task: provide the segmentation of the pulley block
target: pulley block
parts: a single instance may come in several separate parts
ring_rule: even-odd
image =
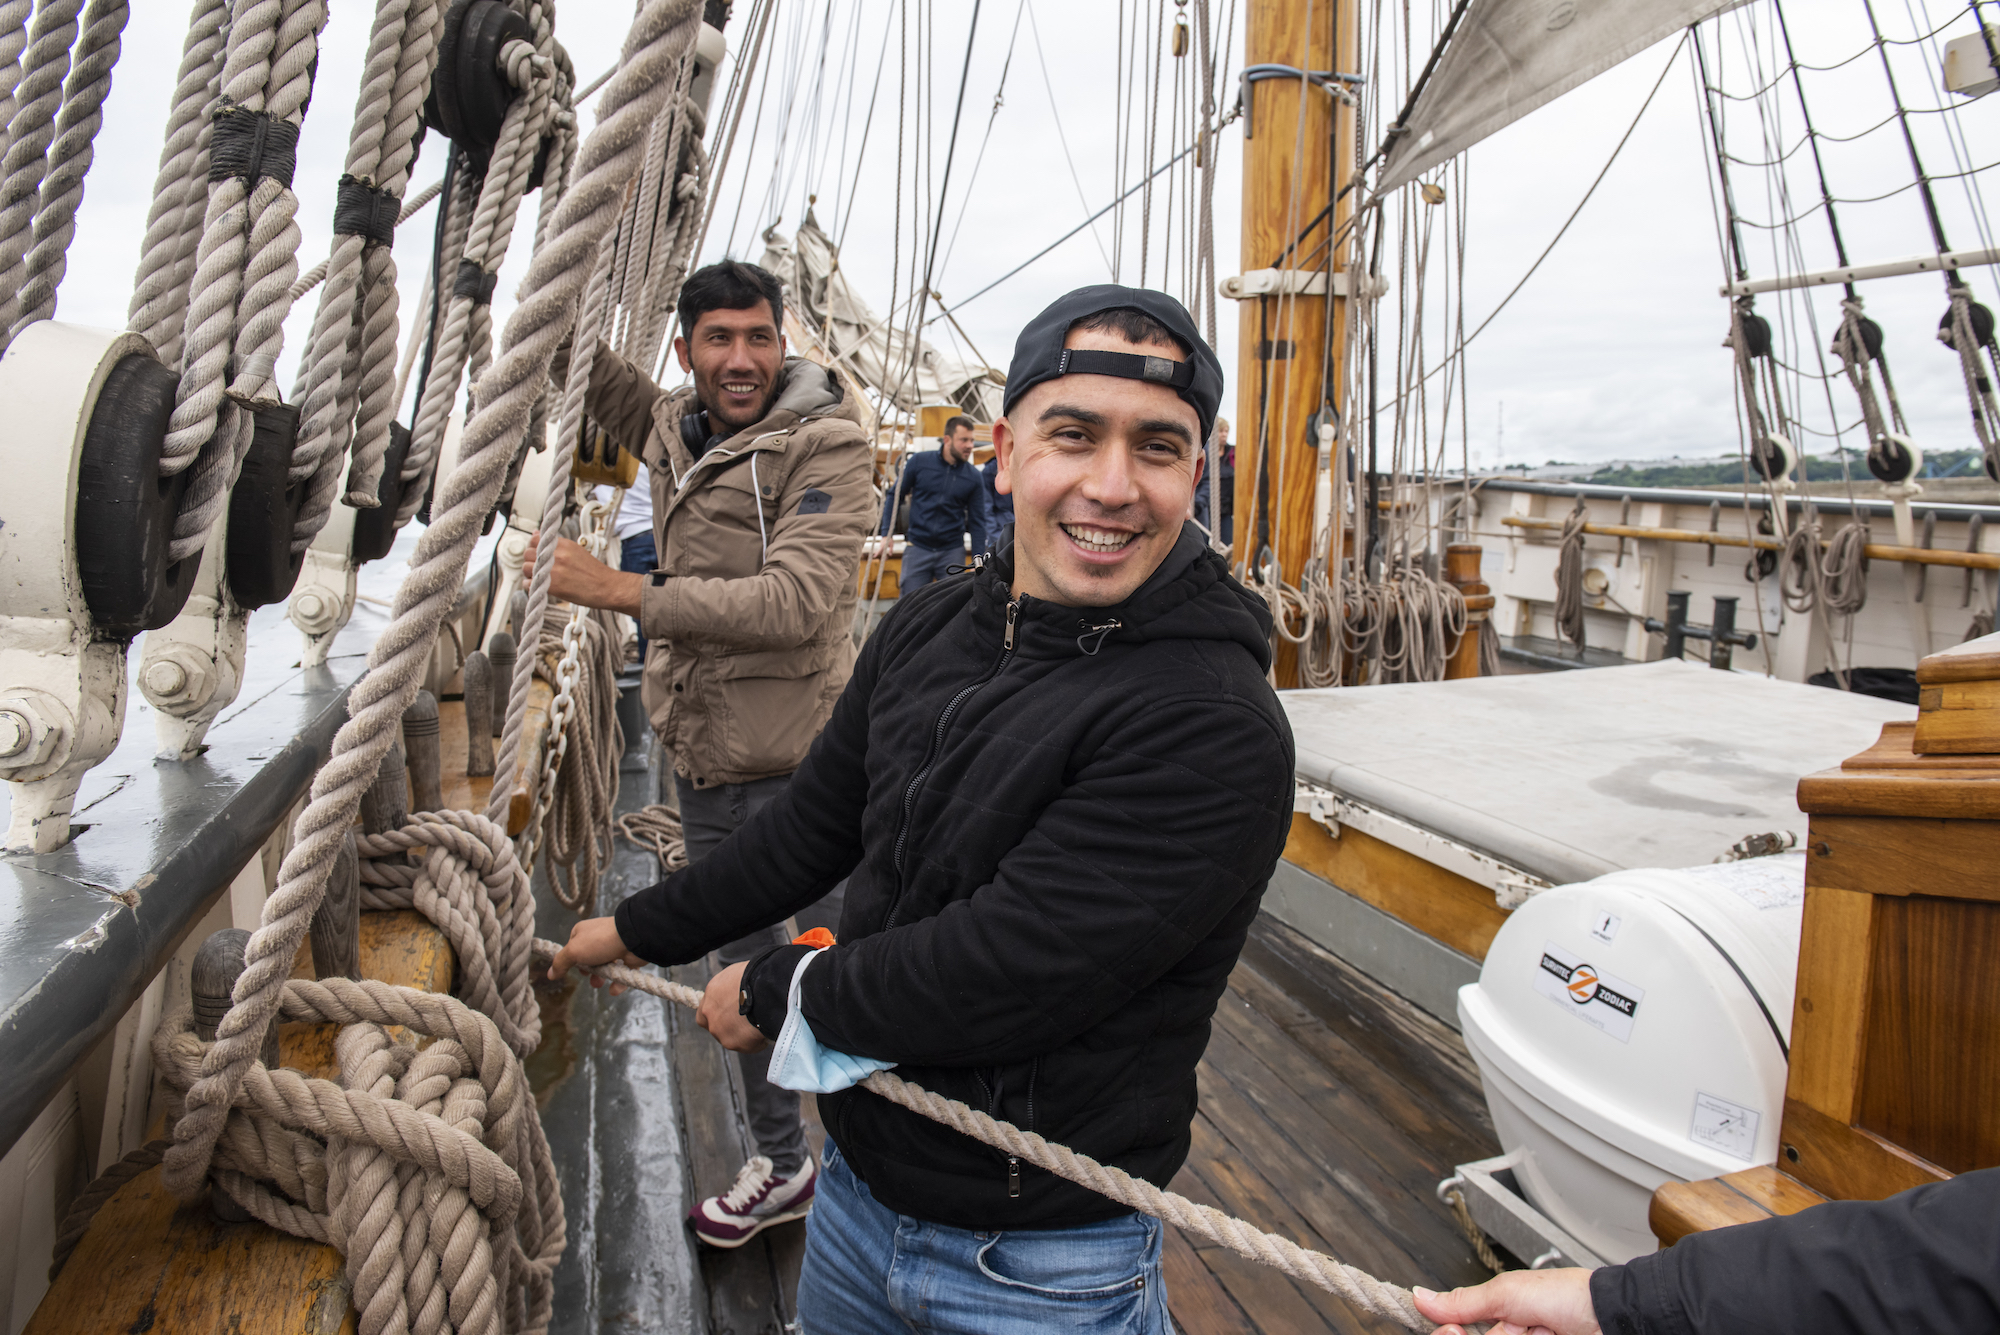
[[[1749,453],[1749,461],[1753,470],[1768,483],[1790,475],[1797,463],[1796,454],[1789,442],[1775,435],[1768,435],[1753,443]]]
[[[1924,466],[1922,450],[1908,437],[1890,432],[1870,446],[1866,458],[1868,470],[1877,480],[1887,484],[1907,483],[1914,479]]]
[[[356,511],[350,554],[356,566],[386,556],[396,538],[396,516],[404,494],[401,472],[411,443],[411,432],[400,423],[391,422],[390,441],[385,455],[377,491],[378,507]]]
[[[593,423],[586,422],[572,472],[573,479],[578,482],[629,489],[636,481],[640,462],[638,457],[624,450],[604,431]]]
[[[1770,356],[1772,348],[1772,338],[1770,325],[1767,319],[1753,312],[1745,311],[1741,317],[1741,323],[1747,347],[1743,350],[1752,358],[1764,358]]]
[[[500,54],[510,40],[533,41],[534,29],[523,15],[501,0],[454,0],[445,17],[431,89],[424,108],[426,123],[449,137],[467,154],[475,175],[483,177],[509,108],[518,95],[500,62]]]
[[[230,498],[225,554],[225,575],[230,594],[239,607],[252,609],[285,600],[296,582],[305,556],[303,550],[293,554],[292,541],[296,520],[310,489],[310,478],[293,484],[287,477],[300,414],[297,405],[268,404],[255,409],[253,439]]]
[[[125,640],[172,622],[187,601],[199,567],[199,554],[169,564],[168,544],[192,467],[166,478],[160,475],[160,455],[176,396],[178,377],[153,356],[135,352],[122,357],[109,373],[91,411],[78,468],[75,532],[79,576],[94,630],[100,638]]]
[[[1995,329],[1995,317],[1989,308],[1978,302],[1968,302],[1968,314],[1975,343],[1982,346],[1991,344]],[[1940,342],[1956,351],[1957,347],[1952,310],[1948,308],[1940,321],[1937,335]]]

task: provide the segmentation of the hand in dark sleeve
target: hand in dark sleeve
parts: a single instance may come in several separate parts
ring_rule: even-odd
[[[1590,1294],[1604,1335],[1899,1335],[2000,1330],[2000,1169],[1986,1169],[1901,1193],[1881,1202],[1830,1202],[1793,1215],[1691,1235],[1667,1250],[1593,1273]]]
[[[1230,913],[1262,890],[1289,829],[1293,783],[1291,742],[1260,712],[1241,702],[1206,699],[1137,700],[1090,760],[1002,861],[992,882],[935,916],[831,949],[805,976],[801,999],[805,1017],[822,1045],[851,1054],[899,1063],[967,1065],[1022,1060],[1049,1050],[1091,1027],[1180,962]],[[913,1028],[907,1017],[919,1014],[931,1020]]]

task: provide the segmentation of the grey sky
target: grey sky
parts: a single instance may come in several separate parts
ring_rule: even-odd
[[[1737,443],[1710,162],[1688,54],[1684,51],[1620,160],[1554,256],[1469,352],[1473,463],[1495,464],[1498,406],[1504,399],[1508,461],[1732,453]],[[885,308],[900,259],[900,293],[930,221],[912,217],[911,188],[932,195],[941,176],[972,0],[942,0],[904,93],[894,31],[877,92],[885,26],[899,19],[888,0],[836,0],[832,6],[779,5],[768,60],[775,73],[754,142],[747,116],[707,249],[758,258],[764,225],[794,228],[810,194],[828,231],[845,231],[844,267],[876,306]],[[1116,194],[1118,5],[988,0],[981,9],[935,286],[954,304],[1057,238]],[[1598,172],[1667,60],[1673,42],[1647,52],[1472,150],[1468,172],[1467,326],[1483,318],[1544,247]],[[183,4],[135,5],[61,295],[61,319],[122,325],[187,11]],[[1972,444],[1956,361],[1932,336],[1946,300],[1936,274],[1868,284],[1868,312],[1886,328],[1893,368],[1918,441],[1934,451]],[[335,0],[299,157],[303,269],[324,256],[370,6]],[[1859,0],[1795,1],[1789,12],[1801,62],[1824,65],[1863,53],[1843,69],[1804,76],[1816,123],[1825,135],[1851,135],[1881,121],[1890,108]],[[1056,293],[1108,278],[1109,218],[965,309],[959,319],[980,353],[1004,366],[1019,326]],[[1840,219],[1856,262],[1924,253],[1930,238],[1913,190],[1875,204],[1842,206]],[[1939,175],[1988,162],[1997,113],[1991,99],[1916,119],[1927,169]],[[1870,197],[1909,183],[1909,163],[1892,124],[1852,143],[1824,145],[1836,195]],[[1795,367],[1814,373],[1839,311],[1837,287],[1761,301]],[[629,0],[565,0],[557,30],[586,78],[613,61]],[[1183,291],[1184,174],[1155,189],[1147,283]],[[1770,36],[1771,8],[1761,0],[1723,21],[1709,48],[1724,87],[1747,93],[1756,81],[1745,52]],[[1218,168],[1214,240],[1220,276],[1238,271],[1240,126],[1225,133]],[[1944,37],[1972,30],[1958,5],[1875,0],[1887,37],[1904,40],[1961,14]],[[1945,101],[1931,46],[1893,48],[1905,103],[1924,108]],[[1855,419],[1851,390],[1804,379],[1791,386],[1809,428]],[[396,246],[407,318],[428,260],[432,213],[406,223]],[[1951,244],[1963,249],[1990,243],[1958,181],[1938,187]],[[906,121],[928,126],[929,158],[906,145],[904,207],[897,246],[895,130],[899,92],[909,98]],[[1768,170],[1737,167],[1734,185],[1743,213],[1765,221],[1780,213]],[[1172,5],[1123,5],[1128,42],[1138,12],[1145,70],[1172,26]],[[1731,103],[1729,139],[1739,157],[1767,158],[1754,103]],[[1798,226],[1798,262],[1815,268],[1833,263],[1822,214]],[[526,259],[530,205],[502,276],[495,312],[504,320]],[[1795,211],[1818,200],[1806,150],[1786,162]],[[1138,278],[1140,199],[1126,209],[1121,278]],[[280,380],[288,387],[315,297],[292,315]],[[1781,151],[1798,143],[1797,103],[1786,97],[1769,132]],[[1772,232],[1750,229],[1753,275],[1779,268]],[[433,136],[413,173],[416,186],[440,175],[441,145]],[[1235,371],[1235,310],[1221,303],[1223,365]],[[1148,155],[1140,117],[1123,180],[1135,182]],[[1167,157],[1173,88],[1168,84],[1152,160]],[[1955,164],[1945,132],[1956,118],[1973,161]],[[877,99],[865,162],[855,171],[869,96]],[[2000,306],[1991,269],[1972,275],[1981,299]],[[747,39],[740,2],[731,48]],[[789,93],[791,130],[776,132]],[[951,346],[941,322],[929,334]]]

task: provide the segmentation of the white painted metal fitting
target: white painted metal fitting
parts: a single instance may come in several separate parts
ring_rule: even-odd
[[[71,724],[68,714],[59,701],[43,692],[30,690],[0,700],[0,756],[6,761],[0,768],[0,777],[19,779],[42,777],[34,771],[47,766]]]

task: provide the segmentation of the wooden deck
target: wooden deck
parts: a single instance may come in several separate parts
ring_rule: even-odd
[[[1498,1153],[1472,1062],[1457,1035],[1268,916],[1259,920],[1224,998],[1199,1075],[1201,1099],[1189,1162],[1173,1183],[1174,1189],[1399,1283],[1448,1288],[1488,1277],[1433,1189],[1457,1164]],[[1170,1230],[1165,1261],[1171,1312],[1182,1335],[1260,1332],[1285,1335],[1398,1330],[1225,1250]],[[694,1199],[726,1190],[749,1152],[734,1061],[685,1012],[675,1011],[672,1045]],[[804,1225],[776,1227],[736,1251],[701,1250],[709,1330],[719,1335],[779,1335],[796,1318],[795,1291],[804,1245]],[[676,979],[699,987],[708,970],[699,964],[673,971]],[[816,1151],[824,1136],[807,1099],[808,1135]]]

